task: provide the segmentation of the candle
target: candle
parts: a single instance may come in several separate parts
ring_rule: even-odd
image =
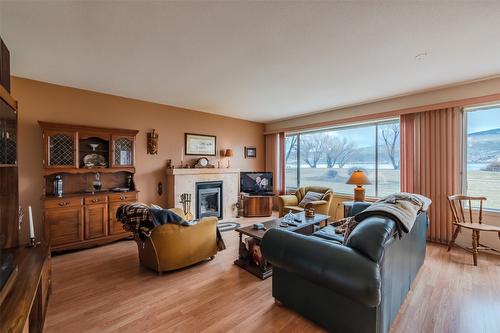
[[[32,211],[32,207],[30,206],[28,207],[29,213],[29,228],[30,238],[35,238],[34,231],[33,218]]]

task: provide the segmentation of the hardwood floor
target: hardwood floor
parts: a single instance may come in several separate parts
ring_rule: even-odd
[[[271,294],[271,278],[262,281],[232,263],[237,255],[237,232],[229,231],[222,234],[228,248],[218,254],[214,260],[161,276],[138,265],[136,244],[132,241],[124,241],[96,248],[53,257],[53,292],[49,305],[45,326],[45,332],[271,332],[323,332],[318,326],[283,306],[275,304]],[[404,305],[390,332],[500,332],[500,257],[483,255],[479,256],[478,268],[473,266],[470,254],[455,248],[451,253],[446,252],[446,247],[430,243],[427,247],[427,258]],[[243,226],[263,219],[238,219]]]

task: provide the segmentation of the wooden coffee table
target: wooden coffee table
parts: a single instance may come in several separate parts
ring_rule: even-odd
[[[251,237],[251,242],[256,251],[260,254],[260,243],[265,233],[269,230],[274,228],[278,228],[307,235],[314,233],[317,227],[323,222],[328,221],[329,216],[316,213],[314,217],[305,217],[303,212],[294,214],[299,221],[293,221],[298,225],[290,225],[286,227],[280,226],[282,219],[274,219],[263,223],[265,227],[265,230],[257,230],[253,228],[253,225],[239,228],[234,231],[239,232],[239,256],[233,263],[248,271],[261,279],[265,279],[272,275],[272,266],[261,256],[261,260],[254,260],[254,256],[251,251],[254,249],[247,250],[243,235]]]

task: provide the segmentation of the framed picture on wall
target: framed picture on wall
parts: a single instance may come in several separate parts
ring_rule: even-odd
[[[216,136],[190,133],[185,133],[185,155],[210,156],[216,156]]]
[[[247,147],[249,146],[245,147],[245,158],[256,158],[257,153],[256,152],[256,147]]]

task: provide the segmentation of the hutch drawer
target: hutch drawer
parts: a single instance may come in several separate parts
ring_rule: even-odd
[[[74,197],[72,198],[46,198],[44,202],[44,207],[47,208],[53,208],[70,207],[81,206],[82,204],[82,198],[80,197]]]
[[[137,200],[137,192],[126,192],[122,193],[114,193],[109,195],[108,198],[109,198],[109,202],[116,202],[133,201]]]
[[[107,203],[108,199],[106,195],[99,195],[97,196],[89,196],[84,198],[84,203],[85,205],[98,204]]]

